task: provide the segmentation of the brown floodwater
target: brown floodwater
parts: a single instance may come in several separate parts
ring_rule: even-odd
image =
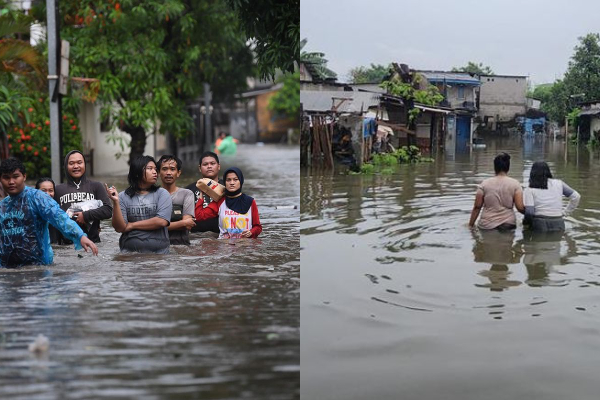
[[[29,266],[18,269],[0,269],[0,399],[19,399],[295,399],[299,397],[299,296],[299,151],[297,147],[240,145],[235,159],[222,159],[222,171],[229,166],[239,166],[245,174],[244,192],[257,200],[263,232],[257,240],[238,241],[233,246],[209,233],[192,235],[192,246],[172,246],[170,255],[119,255],[118,237],[108,221],[103,221],[98,258],[85,254],[81,259],[71,246],[56,246],[53,266]],[[37,355],[27,349],[40,333],[50,341],[48,353]],[[125,177],[94,178],[125,189]],[[199,177],[188,171],[178,182],[183,187]]]
[[[564,142],[539,137],[524,139],[514,137],[487,139],[487,148],[438,157],[435,163],[398,166],[393,174],[365,176],[304,170],[301,175],[301,258],[302,262],[301,333],[301,375],[302,399],[313,399],[597,399],[600,341],[600,184],[600,155],[583,147],[569,147],[566,156]],[[510,175],[526,185],[532,162],[546,159],[553,173],[582,194],[580,206],[566,221],[566,233],[556,236],[524,236],[520,219],[515,233],[472,232],[467,226],[477,184],[493,174],[493,157],[502,150],[512,154]]]

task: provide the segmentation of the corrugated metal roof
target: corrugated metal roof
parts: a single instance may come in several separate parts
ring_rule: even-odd
[[[431,71],[416,71],[422,75],[431,83],[443,83],[444,81],[448,84],[461,84],[479,86],[481,83],[478,78],[474,77],[467,73],[453,72]]]
[[[369,107],[378,107],[380,95],[377,93],[349,91],[306,91],[300,90],[300,101],[305,111],[320,112],[332,111],[332,106],[334,103],[337,107],[337,112],[344,113],[353,113],[366,112]],[[335,104],[333,101],[335,98]]]
[[[585,110],[580,112],[579,116],[592,115],[596,115],[600,114],[600,109],[596,108],[592,108],[592,109]]]

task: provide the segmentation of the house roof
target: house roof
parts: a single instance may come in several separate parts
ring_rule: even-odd
[[[599,115],[600,113],[600,109],[598,108],[590,108],[592,109],[585,110],[580,112],[579,116],[594,115]]]
[[[379,105],[380,98],[380,94],[369,92],[343,91],[308,91],[300,90],[300,100],[303,110],[314,112],[324,112],[333,111],[334,100],[337,107],[336,111],[342,113],[353,113],[366,112],[371,107],[375,107]]]
[[[455,72],[433,71],[415,71],[422,75],[431,83],[437,83],[458,84],[468,85],[475,86],[479,86],[481,83],[478,78],[472,76],[468,73]]]
[[[480,77],[490,77],[509,78],[528,78],[528,76],[512,75],[505,75],[487,74],[481,74]]]

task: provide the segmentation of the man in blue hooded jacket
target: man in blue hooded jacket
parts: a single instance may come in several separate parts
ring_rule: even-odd
[[[53,260],[53,253],[50,243],[48,228],[49,222],[65,236],[75,243],[75,249],[91,250],[93,254],[97,255],[98,250],[96,246],[84,233],[75,221],[71,220],[52,198],[38,190],[25,186],[26,170],[22,162],[15,158],[8,158],[0,163],[0,181],[7,196],[0,203],[0,267],[15,267],[32,264],[51,264]]]

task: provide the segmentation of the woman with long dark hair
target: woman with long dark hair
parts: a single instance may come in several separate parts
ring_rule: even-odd
[[[169,224],[172,211],[172,202],[168,191],[155,185],[158,178],[157,164],[152,156],[141,156],[131,161],[128,177],[129,188],[118,194],[114,187],[105,187],[113,203],[113,211],[112,224],[116,231],[122,233],[119,241],[119,245],[122,252],[132,252],[169,254],[169,237],[167,228]]]
[[[495,176],[484,180],[477,188],[476,196],[469,223],[469,227],[473,227],[481,212],[481,217],[478,223],[478,227],[482,229],[492,229],[507,230],[516,228],[516,218],[513,209],[515,206],[519,212],[524,212],[523,197],[523,192],[520,183],[507,175],[510,168],[510,155],[506,153],[501,153],[494,158],[494,164]]]
[[[578,205],[580,200],[580,194],[562,181],[558,179],[554,179],[547,163],[542,161],[537,161],[532,166],[529,181],[529,187],[525,189],[524,193],[525,215],[524,224],[529,225],[533,231],[544,232],[550,232],[563,231],[566,227],[562,216],[570,214]],[[563,210],[562,196],[569,198],[569,203]]]

